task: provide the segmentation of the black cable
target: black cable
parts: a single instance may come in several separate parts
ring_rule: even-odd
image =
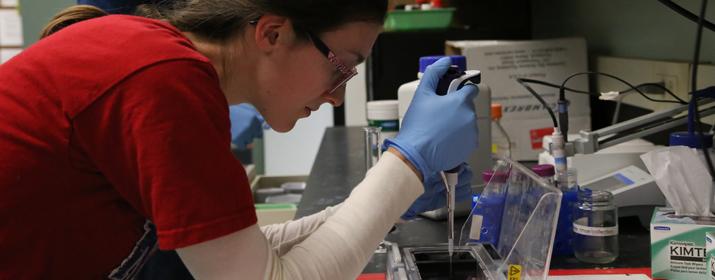
[[[565,97],[565,90],[567,82],[571,79],[577,76],[584,75],[594,75],[592,74],[600,75],[614,79],[632,88],[642,96],[646,99],[653,102],[672,103],[680,104],[680,101],[660,100],[653,99],[649,97],[639,89],[634,86],[628,82],[616,76],[609,74],[601,72],[593,71],[589,71],[585,72],[581,72],[573,74],[566,78],[562,83],[559,88],[559,97],[558,101],[559,115],[559,127],[561,131],[562,135],[564,135],[564,141],[567,141],[568,129],[568,102]]]
[[[715,31],[715,24],[703,18],[703,16],[699,17],[686,9],[682,7],[670,0],[657,0],[669,8],[681,15],[694,22],[698,23],[702,18],[702,25],[712,31]]]
[[[682,99],[662,84],[660,83],[655,83],[649,82],[651,83],[644,83],[636,85],[636,88],[651,87],[656,87],[662,89],[681,104],[687,104],[688,102]],[[621,92],[626,92],[633,91],[636,89],[628,89],[624,91]]]
[[[664,100],[654,99],[649,97],[639,89],[635,86],[624,80],[616,76],[609,74],[601,72],[593,71],[588,71],[586,72],[581,72],[573,74],[564,80],[561,86],[559,86],[560,91],[559,95],[560,99],[565,98],[565,92],[566,88],[565,86],[568,81],[572,78],[582,75],[591,75],[593,74],[600,75],[614,79],[626,85],[631,88],[637,92],[646,99],[653,102],[670,103],[685,104],[682,102],[688,103],[679,98],[676,98],[680,101],[668,100]],[[675,96],[675,94],[672,95]]]
[[[632,88],[628,88],[620,91],[619,92],[623,93],[633,91],[645,87],[657,87],[663,90],[675,99],[681,104],[687,104],[687,102],[676,95],[670,90],[662,84],[658,83],[649,82],[636,85]],[[524,78],[519,78],[524,82],[536,84],[556,88],[560,88],[560,86],[555,84],[544,81],[532,79]],[[573,89],[566,87],[564,87],[566,91],[591,95],[599,96],[599,93],[587,91]],[[653,99],[657,102],[664,102],[671,103],[674,101],[668,100],[663,100]]]
[[[691,80],[691,86],[692,92],[697,91],[697,73],[701,44],[703,24],[707,4],[707,0],[702,0],[700,14],[698,20],[694,50],[694,55],[692,63]],[[704,134],[702,127],[699,123],[701,122],[699,112],[697,99],[696,101],[694,93],[691,97],[691,102],[695,102],[693,111],[695,119],[695,123],[698,133],[699,141],[703,142]],[[704,153],[711,177],[715,179],[715,169],[713,165],[712,160],[709,154],[709,149],[705,147],[703,143],[703,148]]]
[[[554,128],[558,127],[558,123],[556,119],[556,117],[553,111],[549,105],[545,102],[541,96],[537,93],[521,78],[516,78],[517,82],[519,83],[529,91],[546,109],[550,115],[552,119]]]

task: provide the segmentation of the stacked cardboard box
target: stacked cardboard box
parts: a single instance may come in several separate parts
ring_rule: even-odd
[[[482,71],[482,83],[491,87],[492,103],[500,103],[503,108],[503,117],[501,121],[512,141],[512,157],[517,160],[536,160],[542,149],[543,136],[552,134],[554,125],[544,106],[516,81],[517,78],[528,78],[540,80],[560,85],[571,74],[587,71],[587,53],[585,40],[580,38],[566,38],[562,39],[518,41],[447,41],[446,54],[460,54],[467,57],[467,68]],[[567,98],[570,102],[569,113],[569,124],[571,133],[590,128],[590,114],[589,99],[588,95],[567,93]],[[549,106],[555,109],[559,89],[532,84],[533,89],[540,94]],[[576,89],[588,90],[588,79],[584,75],[568,81],[567,87]],[[492,133],[493,143],[497,143],[499,133]],[[494,126],[492,132],[498,131]]]
[[[22,25],[21,17],[19,12],[17,0],[0,0],[0,64],[5,62],[22,51],[23,42]]]

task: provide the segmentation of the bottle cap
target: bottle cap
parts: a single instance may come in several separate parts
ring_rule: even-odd
[[[377,101],[370,101],[365,104],[367,109],[366,115],[368,120],[395,120],[399,119],[398,108],[399,105],[398,100],[379,100]]]
[[[538,175],[542,177],[550,177],[555,175],[555,169],[553,165],[549,164],[540,164],[542,165],[537,165],[532,167],[531,170],[535,172]]]
[[[502,105],[499,103],[491,103],[491,116],[492,120],[497,120],[501,119],[502,115]]]
[[[419,62],[419,72],[423,74],[427,67],[446,55],[440,55],[438,56],[426,56],[420,57]],[[452,65],[456,65],[460,71],[466,71],[466,57],[459,55],[450,55]]]
[[[705,148],[709,148],[713,146],[713,135],[707,133],[703,134],[703,137],[700,137],[698,133],[691,134],[688,132],[683,131],[679,132],[674,132],[670,134],[669,146],[687,146],[693,148],[700,149]]]

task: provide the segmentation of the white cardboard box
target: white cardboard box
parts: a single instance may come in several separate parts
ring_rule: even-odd
[[[23,43],[22,24],[20,13],[17,9],[0,9],[0,47],[22,47]]]
[[[467,57],[467,68],[482,71],[482,82],[492,89],[492,103],[500,103],[503,107],[503,117],[501,121],[512,141],[512,157],[517,160],[536,160],[541,149],[542,136],[553,133],[553,123],[548,113],[532,95],[515,80],[519,78],[531,78],[560,85],[570,74],[587,71],[587,60],[586,41],[581,38],[564,38],[560,39],[519,41],[447,41],[445,51],[449,54],[460,54]],[[591,127],[589,100],[588,95],[567,93],[567,98],[570,102],[569,113],[569,131],[574,133]],[[532,87],[554,110],[558,95],[558,89],[532,84]],[[588,90],[588,80],[586,75],[569,80],[567,87],[577,89]],[[492,133],[492,139],[500,136],[496,133]],[[498,131],[495,127],[491,131]]]
[[[19,48],[0,48],[0,64],[4,63],[11,59],[13,57],[20,53],[23,50]]]
[[[19,3],[19,1],[17,0],[0,0],[0,7],[18,7]]]

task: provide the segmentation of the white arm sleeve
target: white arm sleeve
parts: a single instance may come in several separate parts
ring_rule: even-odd
[[[422,184],[412,170],[396,156],[390,153],[385,153],[378,163],[366,175],[365,179],[353,190],[351,194],[332,216],[327,212],[318,213],[327,217],[324,223],[313,224],[309,228],[298,230],[298,238],[288,238],[269,236],[272,241],[270,244],[256,225],[229,235],[176,250],[179,255],[195,278],[202,279],[355,279],[363,269],[376,247],[397,219],[423,191]],[[289,240],[292,246],[276,246],[275,240]]]
[[[328,207],[322,211],[302,218],[300,219],[279,224],[274,224],[261,227],[261,230],[266,237],[272,249],[277,255],[281,256],[289,250],[296,244],[301,242],[316,230],[331,216],[337,211],[341,204],[339,204],[334,206]]]

